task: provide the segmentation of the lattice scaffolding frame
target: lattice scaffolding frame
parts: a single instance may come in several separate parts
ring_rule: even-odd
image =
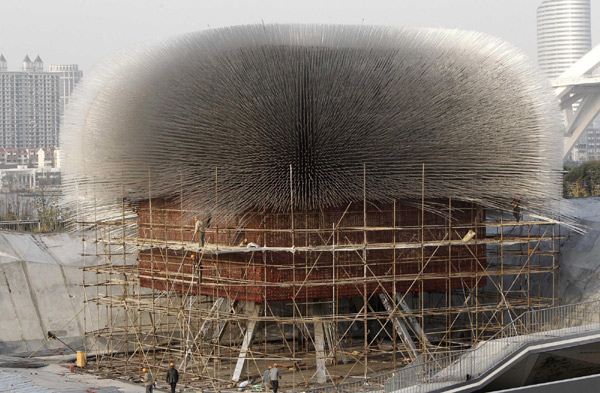
[[[126,213],[132,204],[123,198],[121,219],[80,221],[84,241],[94,245],[83,248],[86,351],[96,357],[92,364],[97,372],[111,376],[137,376],[145,365],[160,383],[170,362],[175,362],[184,385],[219,391],[246,380],[257,385],[268,365],[280,364],[283,388],[301,391],[308,386],[343,383],[396,370],[411,362],[427,361],[454,351],[467,349],[493,335],[524,311],[558,304],[559,228],[558,220],[534,218],[525,213],[516,221],[512,211],[492,210],[472,202],[428,199],[423,190],[421,201],[376,203],[368,200],[365,180],[364,199],[326,212],[295,212],[292,196],[288,212],[255,211],[236,217],[206,219],[206,213],[185,209],[183,180],[173,186],[180,195],[169,199],[153,197],[150,181],[147,200],[135,203],[136,218]],[[193,218],[204,216],[200,234]],[[215,186],[215,203],[218,207],[218,190]]]

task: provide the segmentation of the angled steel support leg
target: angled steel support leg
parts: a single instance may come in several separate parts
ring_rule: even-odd
[[[406,319],[412,327],[414,332],[424,341],[426,346],[430,347],[431,345],[427,338],[427,337],[418,322],[412,311],[406,302],[402,298],[401,294],[396,294],[396,299],[398,303],[402,309],[407,315]]]
[[[418,353],[417,348],[408,331],[403,321],[397,317],[393,317],[392,322],[395,329],[402,342],[407,346],[411,355],[412,360],[414,360],[418,357]],[[379,296],[385,308],[388,312],[392,312],[393,310],[392,304],[391,304],[387,295],[383,293],[380,293]]]
[[[315,336],[314,340],[316,356],[316,368],[317,366],[316,374],[318,383],[326,383],[326,359],[325,348],[324,325],[323,321],[319,320],[314,323],[314,332]]]
[[[211,324],[210,318],[212,318],[217,312],[221,307],[225,299],[223,298],[217,298],[214,302],[209,312],[207,317],[203,322],[200,329],[200,337],[204,338]]]
[[[253,302],[250,305],[250,318],[248,321],[242,344],[236,365],[233,374],[232,379],[235,383],[239,381],[244,368],[245,362],[252,339],[254,334],[257,321],[257,317],[259,316],[261,309],[261,304]]]

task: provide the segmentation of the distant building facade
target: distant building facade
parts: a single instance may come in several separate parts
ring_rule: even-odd
[[[74,89],[78,82],[82,79],[83,75],[82,70],[79,70],[78,65],[74,64],[64,65],[59,65],[51,64],[49,67],[49,73],[56,73],[60,74],[59,85],[60,111],[62,116]]]
[[[71,93],[75,85],[83,76],[76,65],[69,65],[65,66],[53,65],[50,72],[44,72],[44,63],[38,55],[33,62],[27,55],[22,64],[22,71],[8,71],[7,62],[4,56],[0,55],[0,149],[27,149],[52,148],[58,146],[60,120]]]
[[[549,78],[553,79],[559,76],[588,52],[592,48],[591,31],[591,23],[590,0],[543,0],[537,10],[537,50],[539,66]],[[590,160],[600,159],[600,121],[596,118],[583,133],[571,151],[568,161],[582,162]]]
[[[591,49],[591,23],[590,0],[543,0],[537,11],[537,44],[538,64],[549,78],[556,78],[577,61]]]
[[[48,148],[34,148],[26,149],[0,148],[0,169],[23,167],[24,168],[60,168],[60,160],[59,149],[52,147]]]

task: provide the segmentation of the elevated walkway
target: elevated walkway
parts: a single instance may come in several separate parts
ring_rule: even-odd
[[[600,301],[590,302],[533,311],[524,314],[508,325],[492,339],[482,343],[475,348],[456,355],[434,360],[402,369],[385,382],[385,391],[389,393],[460,392],[479,391],[532,354],[553,351],[596,343],[600,343]]]

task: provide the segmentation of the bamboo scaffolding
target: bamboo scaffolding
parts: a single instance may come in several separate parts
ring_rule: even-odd
[[[560,234],[555,234],[556,221],[527,218],[521,222],[505,221],[501,210],[495,213],[499,220],[480,220],[481,208],[473,203],[466,211],[471,211],[472,225],[453,221],[459,209],[451,198],[443,213],[446,224],[426,224],[424,186],[418,225],[400,226],[395,221],[403,212],[394,200],[389,212],[393,226],[369,225],[367,174],[364,169],[362,227],[338,225],[343,221],[312,229],[307,212],[295,212],[292,200],[288,228],[269,228],[263,223],[260,228],[232,227],[209,227],[205,233],[234,242],[241,232],[289,237],[291,246],[265,246],[251,247],[220,243],[202,245],[185,238],[194,228],[188,224],[175,225],[167,220],[168,214],[189,214],[180,201],[180,209],[153,207],[149,197],[149,223],[138,225],[127,216],[124,199],[122,220],[80,222],[84,229],[83,263],[87,351],[94,353],[97,372],[114,377],[137,374],[144,365],[156,376],[165,371],[171,361],[177,363],[184,386],[221,390],[233,387],[232,372],[242,380],[256,381],[269,364],[277,361],[285,366],[283,387],[300,390],[309,384],[336,383],[397,369],[418,357],[429,358],[467,348],[501,330],[503,325],[525,310],[556,304],[559,300],[556,288]],[[250,287],[261,289],[260,312],[253,311],[251,302],[236,299],[247,295]],[[266,253],[289,253],[291,263],[267,262]],[[292,290],[290,299],[270,301],[269,291]],[[301,294],[327,287],[329,296],[312,300]],[[289,272],[289,279],[266,280],[266,271]],[[148,268],[131,258],[142,252],[149,252]],[[472,228],[486,236],[466,240],[462,234]],[[307,278],[315,269],[329,269],[329,276]],[[388,233],[390,242],[369,241],[379,233]],[[356,292],[356,297],[340,297],[340,289],[346,287]],[[390,251],[391,259],[370,255],[378,250]],[[426,290],[430,282],[445,282],[439,290]],[[218,208],[218,171],[215,171],[215,204]],[[346,241],[349,234],[360,234],[363,242]],[[445,271],[429,271],[429,267],[443,262]],[[419,266],[415,272],[400,272],[401,266]],[[214,296],[200,295],[198,287],[213,290]],[[358,255],[357,260],[344,264],[343,255]],[[411,241],[402,241],[410,231],[420,234]],[[233,260],[229,255],[246,255],[246,261]],[[442,239],[427,240],[427,235],[441,233]],[[454,248],[469,250],[466,254],[454,255]],[[349,269],[361,269],[361,276],[352,276]],[[317,246],[308,240],[311,236],[320,239]],[[251,271],[263,271],[263,277],[253,276]],[[168,239],[171,233],[178,233],[178,240]],[[415,250],[416,254],[403,254],[403,250]],[[382,267],[384,273],[374,271],[374,266]],[[147,229],[148,236],[135,236]],[[235,268],[239,276],[228,275]],[[281,212],[268,216],[285,217]]]

